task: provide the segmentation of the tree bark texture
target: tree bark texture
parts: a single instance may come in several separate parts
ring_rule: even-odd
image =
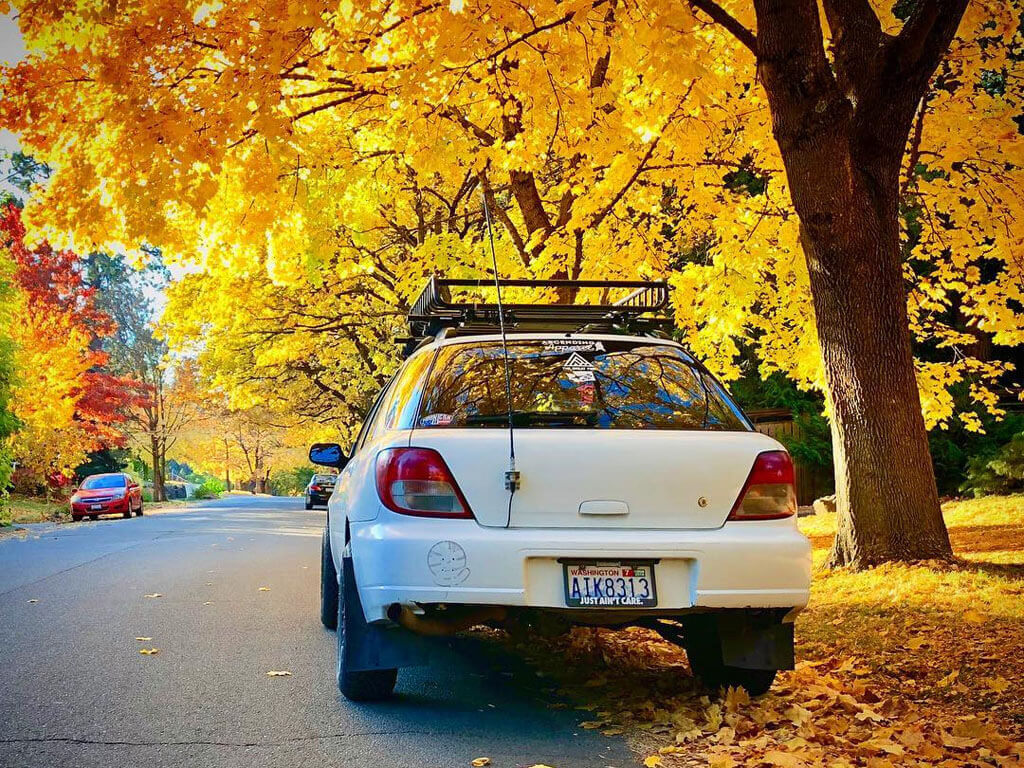
[[[907,313],[899,228],[899,176],[907,138],[930,76],[953,36],[967,0],[922,0],[898,37],[885,35],[866,0],[823,0],[836,51],[832,62],[827,60],[816,0],[755,0],[758,29],[755,42],[759,77],[767,93],[774,125],[801,231],[827,384],[836,471],[838,531],[830,560],[832,565],[872,566],[886,561],[948,558],[952,553],[941,513],[916,380]]]

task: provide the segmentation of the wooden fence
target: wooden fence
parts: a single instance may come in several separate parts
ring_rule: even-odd
[[[817,465],[806,466],[794,459],[798,502],[801,505],[810,505],[816,499],[834,492],[834,480],[831,468],[824,468]],[[793,420],[793,414],[787,409],[767,409],[747,412],[748,417],[753,421],[757,430],[774,438],[785,444],[787,438],[801,436],[801,426]]]

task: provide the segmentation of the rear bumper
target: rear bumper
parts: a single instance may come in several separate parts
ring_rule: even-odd
[[[329,502],[330,494],[326,494],[308,493],[307,497],[311,503],[317,504],[321,504],[325,505]]]
[[[356,578],[367,621],[386,619],[387,608],[394,603],[440,603],[511,606],[566,609],[561,559],[655,559],[659,611],[684,611],[696,608],[802,608],[808,602],[811,568],[810,542],[796,529],[795,519],[733,522],[711,530],[506,529],[479,526],[475,521],[416,519],[382,511],[373,522],[351,522],[352,552]],[[332,548],[339,553],[345,542],[332,541]]]

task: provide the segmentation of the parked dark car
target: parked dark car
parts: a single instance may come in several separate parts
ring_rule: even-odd
[[[130,518],[132,514],[143,515],[142,489],[138,482],[127,473],[106,473],[88,476],[71,497],[70,501],[72,520],[80,520],[86,516],[93,520],[97,520],[100,515],[119,514],[126,518]]]
[[[308,510],[312,509],[314,505],[321,505],[326,506],[335,486],[336,476],[331,474],[315,474],[311,479],[305,490],[305,509]]]

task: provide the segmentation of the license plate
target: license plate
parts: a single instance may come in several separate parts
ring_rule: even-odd
[[[104,507],[103,506],[102,504],[93,504],[89,506],[90,510],[100,510]]]
[[[657,603],[654,566],[649,563],[592,562],[584,563],[563,564],[565,583],[566,604],[570,607],[655,607]]]

